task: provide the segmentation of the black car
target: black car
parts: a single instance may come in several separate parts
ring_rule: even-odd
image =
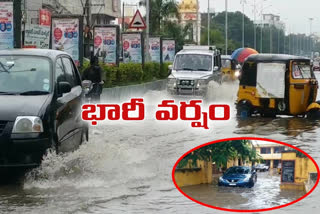
[[[88,140],[88,126],[83,121],[81,117],[81,108],[83,97],[83,93],[80,75],[70,55],[62,51],[31,49],[27,50],[16,49],[12,50],[0,51],[0,167],[12,167],[21,166],[32,167],[40,164],[43,156],[50,148],[58,153],[61,152],[73,151],[81,144],[84,139]]]
[[[257,180],[257,176],[256,171],[252,168],[244,166],[233,166],[235,167],[230,167],[219,179],[218,185],[220,186],[239,187],[249,187],[249,188],[253,187]]]

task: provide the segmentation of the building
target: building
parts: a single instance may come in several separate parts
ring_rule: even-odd
[[[260,143],[257,141],[256,140],[253,144],[253,145],[256,150],[257,154],[259,154],[268,166],[270,166],[271,170],[273,168],[277,168],[278,165],[281,161],[281,154],[285,149],[287,147],[278,144],[272,143]]]
[[[121,6],[119,0],[22,0],[22,8],[24,12],[24,16],[26,23],[37,24],[39,19],[38,14],[39,9],[44,8],[50,10],[53,14],[74,15],[86,15],[86,5],[91,5],[91,24],[109,24],[121,15]]]
[[[255,23],[256,25],[265,27],[269,27],[273,26],[278,29],[281,30],[285,30],[285,23],[280,20],[280,16],[279,15],[269,14],[263,14],[262,20],[257,20]]]
[[[182,0],[180,4],[179,5],[179,11],[182,25],[185,26],[188,24],[192,24],[192,34],[185,39],[193,40],[196,44],[200,44],[201,30],[201,15],[199,11],[199,1],[197,0]]]
[[[311,190],[315,184],[318,176],[317,168],[316,167],[312,160],[307,157],[303,155],[298,155],[296,150],[291,150],[287,151],[283,151],[281,155],[281,162],[282,160],[281,168],[281,181],[280,188],[285,189],[294,189],[303,190],[307,192]]]

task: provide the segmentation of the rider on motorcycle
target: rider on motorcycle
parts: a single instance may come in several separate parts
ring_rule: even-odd
[[[92,101],[100,102],[100,96],[102,92],[102,88],[103,82],[101,77],[102,75],[102,69],[99,65],[99,62],[98,57],[95,56],[91,58],[90,65],[87,69],[85,69],[82,75],[82,81],[85,80],[89,80],[92,82],[93,86],[92,90],[90,91],[88,95],[91,97]]]

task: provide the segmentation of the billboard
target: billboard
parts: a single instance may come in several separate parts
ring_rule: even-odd
[[[32,46],[36,48],[45,49],[49,49],[50,35],[50,28],[51,27],[38,25],[28,24],[25,28],[25,33],[24,46]]]
[[[12,49],[14,46],[14,39],[13,20],[13,2],[0,2],[0,50],[7,49]]]
[[[163,40],[162,42],[163,58],[163,62],[172,62],[174,61],[175,51],[175,40]]]
[[[39,24],[45,26],[51,26],[51,12],[45,9],[40,9],[39,12]]]
[[[156,62],[160,63],[161,61],[161,38],[159,37],[150,37],[149,40],[149,47],[148,45],[149,51],[150,59],[152,62]]]
[[[114,65],[118,63],[118,47],[119,41],[118,36],[119,32],[117,26],[99,26],[95,27],[94,28],[94,55],[95,55],[102,59],[104,63],[110,64]]]
[[[132,62],[135,63],[143,63],[143,60],[142,37],[141,33],[124,33],[123,35],[122,33],[123,52],[123,62],[126,63]]]
[[[78,66],[79,64],[80,57],[79,44],[79,34],[80,36],[79,29],[79,19],[77,18],[53,18],[52,21],[52,49],[64,51],[70,54]]]

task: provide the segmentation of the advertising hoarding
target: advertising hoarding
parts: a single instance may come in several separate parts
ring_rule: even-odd
[[[53,18],[52,21],[52,49],[64,51],[70,54],[75,62],[79,65],[80,56],[79,45],[79,37],[80,33],[79,28],[79,19],[77,18]]]
[[[105,63],[114,65],[118,63],[118,42],[119,44],[118,37],[119,32],[117,26],[96,26],[98,27],[94,27],[94,55],[98,56],[98,57],[103,59],[101,60]]]
[[[126,63],[132,62],[135,63],[143,63],[143,56],[142,49],[143,51],[142,44],[142,35],[139,33],[124,33],[126,34],[122,34],[123,50],[123,62]]]
[[[172,62],[174,61],[175,51],[175,40],[163,40],[162,44],[163,56],[163,62]]]
[[[13,2],[0,2],[0,50],[7,49],[12,49],[14,46],[14,39],[13,20]]]

